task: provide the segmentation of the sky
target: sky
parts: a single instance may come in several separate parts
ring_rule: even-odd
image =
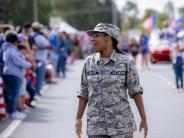
[[[170,1],[168,0],[131,0],[134,1],[136,3],[137,3],[138,6],[140,11],[140,15],[138,16],[143,16],[144,14],[144,10],[148,8],[151,8],[162,12],[163,10],[164,4],[168,1]],[[182,7],[184,7],[184,0],[170,0],[171,1],[173,2],[175,8]],[[121,9],[126,2],[126,0],[113,0],[117,3],[118,9]]]

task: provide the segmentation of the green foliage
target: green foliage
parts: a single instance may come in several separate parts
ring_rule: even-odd
[[[146,8],[145,13],[142,19],[144,21],[145,20],[154,14],[158,14],[156,13],[158,12],[152,9],[147,9]]]
[[[56,2],[54,9],[56,9],[60,11],[63,18],[73,26],[81,30],[86,30],[90,28],[93,28],[97,23],[102,22],[106,22],[111,23],[112,14],[111,11],[111,0],[106,0],[101,2],[98,0],[59,0],[55,0],[55,4]]]
[[[184,6],[183,6],[179,8],[179,13],[180,17],[184,17]]]
[[[112,0],[37,0],[38,4],[38,17],[40,22],[44,24],[48,24],[50,15],[51,16],[60,16],[70,24],[75,27],[81,30],[87,30],[91,28],[92,29],[96,24],[100,22],[104,22],[111,23],[112,21]],[[6,0],[6,6],[4,12],[0,12],[0,22],[4,21],[5,22],[12,22],[16,25],[20,25],[26,22],[30,22],[34,21],[33,12],[33,0]],[[136,28],[140,28],[142,25],[143,21],[149,17],[153,14],[157,14],[158,18],[158,22],[157,22],[159,27],[162,27],[163,23],[164,20],[168,19],[168,16],[164,13],[159,13],[156,11],[152,9],[146,9],[145,14],[140,20],[137,16],[139,11],[137,6],[135,2],[129,1],[128,0],[122,10],[122,19],[121,26],[124,31],[129,29]]]
[[[144,33],[148,34],[151,30],[146,30],[143,28],[143,24],[145,20],[149,18],[149,17],[153,15],[157,15],[157,11],[156,11],[152,9],[146,9],[144,15],[140,20],[139,18],[139,27],[142,31],[143,30]],[[158,21],[157,20],[157,22],[158,22]]]
[[[128,16],[126,20],[124,20],[121,24],[121,29],[124,31],[128,31],[129,29],[138,28],[138,23],[139,21],[136,17],[132,16]]]
[[[168,20],[169,17],[168,16],[166,13],[158,13],[158,15],[157,26],[160,28],[164,27],[163,26],[163,22],[167,20]]]
[[[13,0],[10,0],[6,1],[5,5],[5,9],[3,13],[1,13],[0,19],[3,20],[5,21],[3,22],[12,22],[16,24],[20,24],[21,23],[21,19],[25,18],[24,19],[25,21],[29,21],[33,19],[31,18],[30,17],[30,11],[32,11],[32,6],[31,1],[25,1],[21,0],[17,1]],[[26,6],[26,9],[25,7],[26,3],[31,6]]]
[[[168,19],[168,18],[167,14],[163,13],[160,13],[155,10],[151,9],[146,9],[145,12],[144,16],[142,18],[138,18],[137,16],[139,12],[138,6],[137,6],[135,2],[131,1],[127,1],[123,7],[122,10],[122,14],[121,29],[126,32],[131,29],[138,28],[139,28],[145,32],[146,32],[146,33],[150,31],[151,30],[144,30],[143,25],[144,21],[149,18],[149,17],[153,15],[157,15],[157,26],[161,28],[163,27],[163,22]]]
[[[51,4],[51,0],[38,0],[38,5],[40,10],[38,11],[39,21],[44,24],[48,24],[49,22],[50,12],[51,14],[52,9]]]
[[[138,8],[137,4],[131,1],[127,1],[124,6],[123,9],[123,11],[122,11],[125,16],[132,16],[136,17],[139,11],[138,12]]]
[[[130,29],[136,28],[138,27],[138,23],[139,21],[137,17],[139,11],[138,10],[137,4],[131,1],[127,1],[124,6],[122,10],[122,16],[121,29],[124,31],[128,31]]]
[[[112,0],[37,0],[38,4],[38,19],[40,22],[44,24],[48,24],[49,18],[51,16],[59,16],[73,26],[81,30],[86,30],[90,28],[92,29],[96,24],[100,22],[104,22],[111,23],[112,21]],[[6,5],[5,9],[3,13],[0,13],[0,21],[8,22],[12,22],[16,25],[20,25],[26,22],[32,22],[34,19],[33,14],[33,1],[35,0],[6,0]]]
[[[3,20],[5,23],[10,22],[14,23],[16,25],[20,25],[25,23],[26,22],[30,22],[34,21],[33,16],[33,0],[6,0],[5,8],[4,12],[0,13],[0,18],[1,22]],[[49,15],[51,11],[51,6],[50,1],[52,0],[38,0],[38,13],[39,21],[45,24],[48,24],[49,19]]]
[[[160,28],[164,27],[163,26],[163,22],[167,20],[168,18],[167,14],[166,13],[162,13],[154,10],[152,9],[146,9],[145,12],[145,14],[143,18],[142,18],[140,23],[143,24],[144,21],[148,18],[153,15],[157,15],[157,26]]]

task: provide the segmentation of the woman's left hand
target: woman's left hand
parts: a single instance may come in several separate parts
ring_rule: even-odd
[[[143,131],[141,130],[144,129],[144,138],[148,137],[147,136],[148,129],[147,122],[143,120],[142,119],[140,123],[140,127],[139,131]]]
[[[77,138],[81,138],[82,132],[82,119],[77,119],[76,122],[75,126],[77,137]]]

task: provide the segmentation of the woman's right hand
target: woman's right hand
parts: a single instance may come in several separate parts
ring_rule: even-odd
[[[140,130],[138,131],[142,131],[143,128],[144,130],[144,138],[148,137],[147,136],[148,130],[148,128],[146,120],[141,120],[140,125]]]
[[[77,119],[76,122],[75,126],[77,137],[77,138],[81,138],[82,130],[81,131],[82,127],[82,119]]]

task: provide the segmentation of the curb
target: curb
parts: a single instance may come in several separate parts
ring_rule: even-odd
[[[9,138],[11,135],[15,130],[22,122],[27,116],[29,113],[27,114],[25,114],[24,118],[21,120],[12,120],[12,121],[0,134],[0,138]],[[49,86],[50,85],[45,84],[47,85],[44,85],[42,89],[41,94],[43,94],[48,90]],[[38,101],[36,101],[33,103],[34,105],[39,101],[39,99],[42,99],[40,97],[37,99]],[[0,107],[0,118],[1,116],[1,105]],[[0,101],[1,103],[1,99]]]
[[[0,121],[6,119],[6,113],[4,100],[3,91],[3,82],[1,76],[0,78]]]

